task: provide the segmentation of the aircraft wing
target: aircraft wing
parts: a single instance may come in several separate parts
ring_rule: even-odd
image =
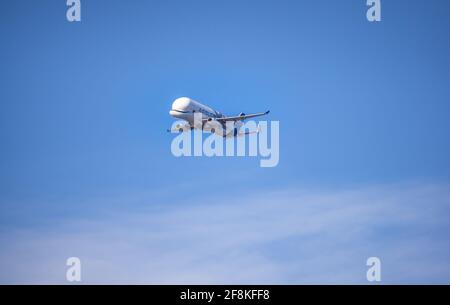
[[[224,123],[228,121],[242,121],[246,119],[262,116],[269,114],[270,111],[266,111],[266,112],[252,114],[246,115],[233,116],[218,118],[214,119],[217,121]]]
[[[191,130],[192,128],[189,123],[184,123],[186,124],[180,124],[175,127],[175,129],[167,129],[167,132],[172,133],[176,133],[181,131],[182,130]]]

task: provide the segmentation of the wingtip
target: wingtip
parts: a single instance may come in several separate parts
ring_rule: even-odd
[[[269,114],[270,112],[270,110],[268,110],[268,112],[267,110],[265,114]]]

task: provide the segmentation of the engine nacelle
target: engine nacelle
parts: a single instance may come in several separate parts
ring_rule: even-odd
[[[175,126],[175,130],[176,130],[181,133],[184,131],[185,126],[182,124],[178,124]]]

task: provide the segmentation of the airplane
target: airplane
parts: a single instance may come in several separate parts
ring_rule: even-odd
[[[186,124],[177,124],[174,130],[168,130],[168,132],[180,132],[189,131],[195,129],[200,129],[204,131],[214,133],[223,137],[235,137],[259,132],[260,131],[240,133],[239,130],[242,126],[245,119],[253,118],[267,115],[270,111],[252,114],[241,113],[236,116],[227,116],[188,97],[182,97],[175,100],[172,105],[171,109],[169,113],[172,117],[186,121]],[[194,117],[197,113],[196,119],[200,118],[202,122],[194,122]]]

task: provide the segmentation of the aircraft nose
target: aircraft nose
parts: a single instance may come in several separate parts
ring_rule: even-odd
[[[186,97],[182,97],[175,100],[172,105],[172,109],[177,110],[179,110],[184,111],[188,109],[190,105],[190,99]]]

